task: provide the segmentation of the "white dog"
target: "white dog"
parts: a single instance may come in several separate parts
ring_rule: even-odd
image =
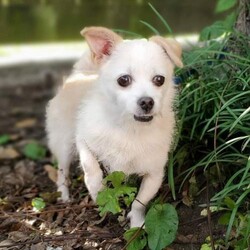
[[[172,81],[174,65],[182,67],[181,54],[181,48],[176,41],[158,36],[152,37],[148,40],[144,39],[124,40],[117,34],[108,29],[100,27],[84,28],[81,33],[86,39],[90,49],[76,65],[73,73],[56,96],[49,103],[47,111],[47,129],[50,149],[57,159],[59,164],[58,179],[57,183],[58,189],[62,194],[62,201],[69,200],[68,181],[69,167],[76,151],[80,157],[80,162],[85,174],[85,183],[94,202],[98,193],[102,188],[103,173],[99,165],[100,161],[109,172],[116,171],[122,171],[127,174],[135,173],[143,176],[142,184],[129,214],[131,227],[141,226],[144,222],[145,205],[154,197],[161,185],[164,175],[164,168],[166,164],[175,125],[174,112],[172,107],[175,94],[175,88]]]

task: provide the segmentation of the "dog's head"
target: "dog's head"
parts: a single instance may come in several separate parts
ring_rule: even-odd
[[[175,40],[165,38],[158,36],[151,37],[149,40],[143,39],[127,40],[123,40],[119,35],[108,29],[100,27],[91,27],[84,29],[81,33],[86,39],[92,54],[92,60],[94,64],[99,66],[99,82],[100,90],[104,96],[109,100],[110,104],[107,108],[121,117],[131,119],[138,122],[149,122],[159,115],[161,115],[165,105],[171,105],[173,97],[173,85],[172,81],[174,65],[182,67],[181,54],[181,48]]]

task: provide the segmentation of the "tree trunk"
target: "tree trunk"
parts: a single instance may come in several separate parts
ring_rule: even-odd
[[[250,0],[240,0],[239,3],[239,12],[235,26],[235,29],[239,32],[249,37],[250,39]]]

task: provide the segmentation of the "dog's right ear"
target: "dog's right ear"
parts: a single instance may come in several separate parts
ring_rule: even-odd
[[[118,43],[122,42],[123,39],[117,34],[111,30],[103,27],[86,27],[80,32],[83,37],[85,37],[86,40],[89,46],[92,53],[92,59],[95,64],[101,64],[104,59],[111,54],[115,47]]]
[[[149,40],[156,43],[161,46],[170,59],[173,63],[175,65],[181,68],[183,67],[183,64],[181,59],[182,49],[180,45],[176,40],[168,38],[167,39],[160,36],[154,36],[149,39]]]

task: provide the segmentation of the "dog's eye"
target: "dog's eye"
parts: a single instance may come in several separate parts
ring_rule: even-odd
[[[132,77],[129,75],[124,75],[120,77],[117,79],[118,84],[122,87],[126,87],[130,85],[132,81]]]
[[[155,85],[158,86],[162,86],[163,85],[165,81],[165,77],[160,75],[155,75],[157,76],[154,76],[152,80]]]

